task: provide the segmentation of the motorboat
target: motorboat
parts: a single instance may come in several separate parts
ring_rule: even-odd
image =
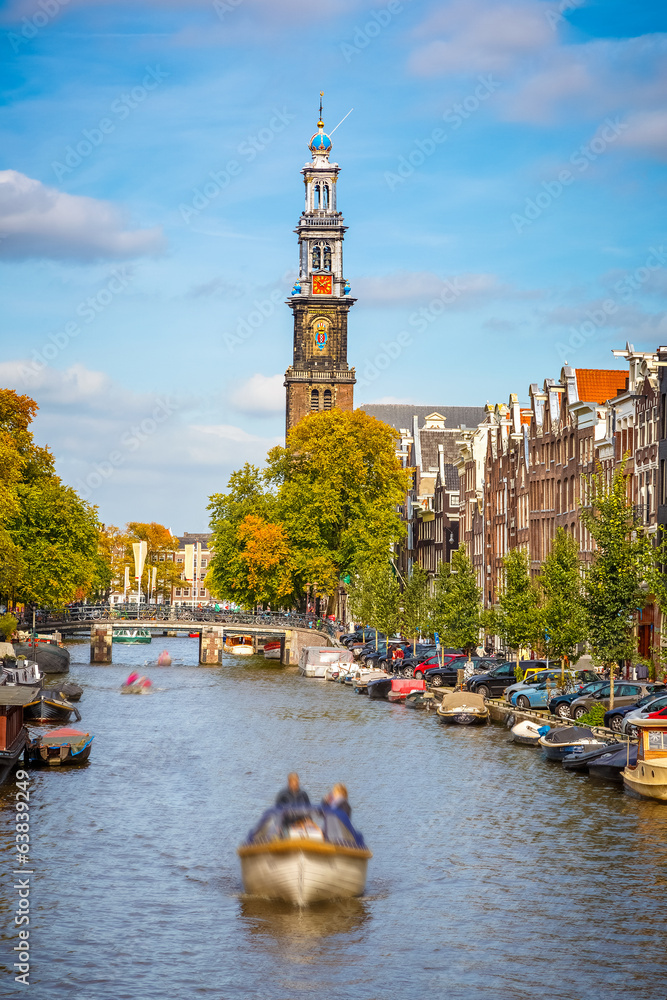
[[[445,695],[437,709],[438,721],[445,723],[455,723],[461,725],[476,725],[485,724],[489,717],[489,711],[484,698],[480,695],[466,691],[456,691]]]
[[[302,648],[299,658],[298,670],[301,675],[311,678],[324,679],[328,667],[335,667],[346,672],[353,666],[353,656],[349,651],[343,648],[327,646],[307,646]]]
[[[627,767],[633,768],[637,765],[638,753],[638,744],[629,741],[626,745],[621,744],[615,749],[609,749],[588,763],[588,773],[590,777],[598,778],[623,784],[623,770]]]
[[[606,745],[607,741],[603,738],[596,735],[590,727],[574,726],[567,726],[563,727],[555,727],[539,738],[539,744],[546,752],[547,759],[561,762],[564,757],[575,752],[575,748],[581,748],[581,751],[591,749],[597,746]]]
[[[78,684],[71,682],[67,682],[57,686],[42,689],[42,693],[51,697],[59,698],[71,702],[79,702],[83,692],[83,688]]]
[[[405,706],[412,709],[426,711],[431,711],[436,709],[438,702],[432,691],[411,691],[406,696],[404,702]]]
[[[541,725],[529,720],[523,720],[514,724],[510,730],[513,742],[522,745],[536,746],[539,742],[541,736],[546,734],[552,728],[548,725]]]
[[[392,683],[392,677],[386,676],[379,676],[367,682],[367,692],[369,699],[387,699],[388,694],[391,689]]]
[[[226,636],[223,648],[226,653],[237,656],[248,656],[253,655],[254,651],[253,636],[247,635],[230,635]]]
[[[667,801],[667,718],[635,718],[633,722],[639,733],[638,753],[636,763],[625,767],[622,772],[623,783],[626,788],[645,798]]]
[[[17,659],[11,659],[7,658],[2,661],[2,670],[0,675],[2,678],[2,683],[11,686],[19,685],[36,686],[42,686],[43,675],[39,668],[37,662],[28,660],[23,658]]]
[[[341,670],[340,666],[337,664],[331,664],[325,668],[325,680],[333,682],[339,681]]]
[[[29,762],[36,765],[59,766],[67,764],[81,764],[88,760],[94,736],[89,733],[69,728],[61,728],[39,736],[32,740],[26,748],[26,754]]]
[[[355,670],[351,680],[346,679],[345,683],[352,684],[355,693],[359,693],[368,694],[369,685],[375,681],[387,679],[388,675],[385,671],[379,668],[362,668]]]
[[[409,694],[413,692],[426,692],[426,681],[423,679],[413,678],[392,677],[391,687],[386,697],[389,702],[404,702]]]
[[[152,640],[152,634],[149,628],[113,628],[112,639],[113,643],[134,644],[149,644]]]
[[[63,723],[68,722],[72,714],[80,722],[81,716],[76,707],[68,701],[54,692],[41,690],[29,703],[24,705],[24,720],[34,722],[58,722]]]
[[[121,686],[121,694],[134,694],[141,695],[150,694],[152,689],[152,682],[146,676],[140,675],[134,670]]]
[[[245,893],[272,899],[283,900],[302,907],[316,902],[362,895],[365,887],[368,861],[372,856],[361,835],[353,826],[344,812],[324,806],[307,808],[269,809],[238,850]]]
[[[611,754],[624,746],[616,741],[614,741],[589,749],[575,750],[574,752],[565,756],[562,761],[565,770],[580,772],[586,772],[591,764],[611,752]]]
[[[265,659],[275,659],[279,660],[281,655],[281,640],[271,640],[264,643],[263,652]]]

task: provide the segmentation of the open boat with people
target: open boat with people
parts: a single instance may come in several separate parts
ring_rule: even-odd
[[[476,725],[485,724],[489,717],[489,711],[482,696],[468,691],[455,691],[445,695],[437,709],[437,715],[440,722],[447,723],[453,723],[461,725]]]
[[[59,766],[67,764],[81,764],[88,760],[94,736],[89,733],[69,728],[62,728],[38,736],[30,742],[26,748],[26,755],[29,762],[36,765]]]
[[[149,628],[113,628],[112,641],[116,643],[131,644],[147,644],[152,642],[152,634]]]
[[[575,726],[554,727],[539,738],[539,745],[545,750],[547,759],[561,762],[565,756],[573,753],[579,748],[579,752],[593,749],[597,746],[602,746],[606,744],[607,740],[595,734],[589,727]]]
[[[316,807],[272,808],[266,812],[238,850],[245,893],[282,900],[301,906],[321,901],[362,895],[365,886],[368,861],[372,856],[363,839],[343,811],[323,805]]]
[[[639,732],[639,743],[636,763],[625,767],[621,773],[625,787],[644,798],[667,801],[667,719],[654,717],[632,719]]]

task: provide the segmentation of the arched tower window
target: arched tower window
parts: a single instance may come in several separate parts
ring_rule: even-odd
[[[311,401],[310,405],[311,407],[311,411],[319,411],[319,392],[316,388],[311,391]]]
[[[332,267],[332,263],[331,248],[329,244],[325,244],[323,250],[323,270],[330,272]]]
[[[314,184],[313,189],[313,200],[314,208],[319,210],[320,204],[320,184]]]
[[[327,389],[324,391],[323,406],[324,410],[330,410],[332,407],[332,395],[331,390]]]
[[[319,271],[321,268],[321,251],[319,245],[314,245],[312,252],[312,271]]]
[[[329,209],[329,188],[328,184],[323,184],[322,189],[322,209]]]

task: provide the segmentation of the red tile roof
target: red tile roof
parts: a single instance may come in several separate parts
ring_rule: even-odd
[[[594,402],[601,404],[614,397],[626,389],[628,376],[627,371],[617,370],[583,369],[575,369],[579,399],[584,402]]]

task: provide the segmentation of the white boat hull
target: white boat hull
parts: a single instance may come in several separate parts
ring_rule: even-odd
[[[299,673],[304,677],[323,679],[325,678],[327,666],[323,664],[307,664],[304,666],[299,666]]]
[[[652,760],[648,761],[642,760],[633,768],[625,768],[622,772],[622,778],[626,787],[643,797],[663,801],[667,800],[667,766]]]
[[[366,880],[368,857],[352,856],[340,853],[316,853],[302,847],[296,847],[288,851],[255,853],[240,858],[245,893],[282,900],[301,906],[326,900],[359,896],[363,893]]]
[[[264,655],[265,659],[275,659],[279,660],[281,651],[279,646],[277,648],[266,650],[264,650]]]
[[[528,719],[517,723],[512,727],[511,732],[513,742],[524,745],[529,745],[536,746],[540,740],[539,726]]]
[[[230,653],[236,656],[249,656],[253,655],[253,649],[251,646],[243,645],[235,645],[230,648],[226,648],[226,652]]]

